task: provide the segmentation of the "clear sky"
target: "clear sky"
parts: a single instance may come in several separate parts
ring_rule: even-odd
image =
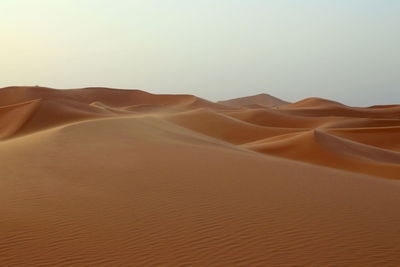
[[[362,105],[400,103],[400,0],[0,0],[0,87],[12,85],[37,85],[61,88],[74,88],[90,86],[102,86],[120,88],[136,88],[155,93],[189,93],[213,100],[219,100],[261,93],[268,93],[289,101],[294,101],[311,96],[329,98],[353,105]]]

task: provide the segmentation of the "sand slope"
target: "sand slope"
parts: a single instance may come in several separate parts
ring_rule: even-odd
[[[0,265],[5,266],[396,266],[400,264],[400,214],[398,210],[400,203],[400,153],[398,145],[397,107],[355,108],[333,103],[274,109],[247,106],[236,109],[188,95],[152,95],[142,91],[114,90],[103,88],[65,90],[31,87],[11,87],[0,90],[0,180]],[[336,111],[337,116],[316,115],[321,110]]]
[[[307,132],[283,135],[245,144],[244,147],[260,152],[268,154],[306,162],[368,174],[390,178],[399,178],[400,168],[400,153],[371,146],[351,141],[328,133],[320,130],[312,130]]]
[[[9,137],[15,134],[30,118],[40,104],[40,100],[33,100],[12,105],[4,106],[0,107],[0,139],[4,139]]]

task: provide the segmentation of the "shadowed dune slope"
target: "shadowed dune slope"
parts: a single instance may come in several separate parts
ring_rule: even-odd
[[[0,90],[0,266],[400,266],[400,260],[400,146],[399,106],[354,108],[332,101],[314,98],[273,108],[253,96],[233,104],[215,103],[189,95],[157,95],[138,90],[120,90],[104,88],[92,88],[65,90],[37,87],[7,87]],[[264,102],[272,97],[263,95]]]
[[[17,132],[25,123],[32,115],[40,104],[40,100],[34,100],[30,101],[12,105],[0,107],[0,140],[11,136]]]

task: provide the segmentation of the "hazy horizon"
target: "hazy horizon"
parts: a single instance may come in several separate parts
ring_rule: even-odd
[[[392,0],[377,1],[369,0],[326,1],[250,0],[246,1],[230,0],[213,1],[209,0],[190,1],[176,0],[118,1],[102,0],[37,0],[4,0],[0,2],[1,18],[0,33],[3,39],[1,52],[0,87],[19,85],[37,85],[58,88],[76,88],[94,86],[140,89],[154,93],[183,93],[192,94],[214,101],[265,93],[291,102],[313,96],[331,99],[350,105],[362,106],[400,103],[400,77],[398,73],[400,66],[400,36],[398,32],[400,25],[400,2]]]

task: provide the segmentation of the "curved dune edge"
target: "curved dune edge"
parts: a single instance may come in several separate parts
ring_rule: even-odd
[[[395,179],[399,177],[400,167],[400,153],[371,146],[344,139],[319,130],[314,130],[306,132],[284,135],[265,139],[243,145],[245,148],[267,154],[310,163],[372,175]]]
[[[40,104],[41,100],[37,99],[21,103],[5,106],[0,107],[0,140],[10,137],[16,133],[29,119],[34,113],[37,109]]]
[[[314,99],[295,107],[280,106],[271,108],[247,101],[243,106],[227,106],[188,95],[156,95],[137,90],[117,90],[102,88],[64,90],[36,87],[8,87],[0,90],[0,186],[0,264],[6,266],[394,266],[400,265],[399,208],[400,202],[400,154],[398,140],[400,118],[397,106],[373,108],[355,108]]]

